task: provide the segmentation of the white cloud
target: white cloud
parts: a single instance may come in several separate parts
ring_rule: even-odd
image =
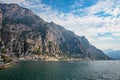
[[[81,0],[80,1],[76,0],[78,1],[75,0],[75,4],[73,5],[71,5],[71,7],[72,9],[82,7],[84,5],[81,5],[85,2]]]
[[[26,0],[0,0],[0,3],[7,3],[8,4],[13,3],[17,3],[18,4],[24,2]]]
[[[120,37],[120,33],[113,33],[113,36],[118,37]]]
[[[91,43],[92,44],[96,46],[101,49],[105,49],[110,48],[117,49],[119,48],[120,50],[120,43],[113,43],[111,42],[116,40],[115,39],[113,36],[119,37],[118,38],[119,41],[120,39],[120,17],[116,17],[119,15],[120,15],[120,1],[118,0],[99,0],[95,5],[88,7],[84,9],[80,9],[69,12],[71,13],[66,13],[60,12],[57,10],[53,10],[52,7],[42,3],[38,4],[34,4],[34,2],[31,2],[23,0],[10,0],[12,1],[7,0],[5,1],[12,2],[16,1],[15,3],[21,4],[21,2],[23,6],[31,9],[35,12],[42,18],[46,21],[50,22],[52,21],[63,26],[67,29],[73,31],[78,35],[85,35]],[[113,15],[111,16],[105,17],[103,16],[99,17],[93,14],[100,12],[102,11],[105,12],[107,14]],[[112,35],[111,37],[99,37],[98,34],[103,34],[108,32],[113,34]],[[74,14],[76,12],[83,12],[88,15],[84,16],[81,17]],[[73,7],[82,6],[81,4],[76,3]],[[39,10],[37,11],[33,10],[35,9]],[[1,2],[5,2],[4,0]],[[36,2],[39,0],[35,0]],[[106,42],[107,40],[107,44]]]
[[[106,43],[102,41],[101,41],[99,45],[96,45],[96,47],[102,47],[102,50],[109,49],[111,49],[120,50],[120,44],[117,43],[113,43],[109,42],[110,43]]]
[[[96,4],[90,7],[86,7],[88,8],[74,10],[74,12],[84,12],[88,14],[88,15],[92,15],[95,14],[99,12],[106,12],[104,13],[109,14],[113,16],[116,16],[120,14],[120,1],[118,0],[99,0]],[[78,4],[78,6],[79,6],[79,5]]]
[[[89,15],[82,17],[77,16],[72,13],[58,13],[60,12],[56,10],[52,10],[52,7],[44,4],[42,4],[42,6],[39,7],[39,6],[40,5],[34,5],[34,7],[38,7],[40,8],[38,9],[43,10],[41,9],[45,10],[45,11],[38,13],[37,13],[40,17],[49,22],[53,21],[54,22],[63,26],[67,29],[75,32],[76,34],[81,35],[85,35],[91,43],[97,46],[98,48],[102,49],[106,48],[105,47],[104,48],[100,42],[102,41],[104,43],[104,42],[114,40],[112,36],[110,37],[100,37],[96,35],[100,34],[98,33],[103,34],[108,32],[113,33],[114,36],[118,36],[119,33],[120,35],[120,20],[119,16],[117,19],[116,17],[119,13],[119,7],[118,9],[119,5],[118,7],[114,2],[113,4],[113,0],[107,0],[105,1],[101,0],[96,4],[83,10],[85,12]],[[103,12],[113,15],[109,17],[98,17],[94,15],[96,13],[101,11],[105,11]],[[120,45],[116,45],[116,47],[115,46],[113,43],[114,46],[112,47],[112,44],[111,47],[113,48],[120,47],[118,46]],[[108,43],[106,46],[109,45]],[[109,42],[110,44],[112,43],[110,42]],[[79,3],[78,5],[80,6]],[[81,9],[80,11],[82,11]],[[106,44],[102,44],[104,45]],[[116,33],[118,34],[115,34]]]

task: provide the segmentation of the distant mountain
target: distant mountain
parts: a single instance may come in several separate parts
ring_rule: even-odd
[[[16,4],[0,4],[0,29],[1,27],[0,35],[1,33],[0,40],[0,50],[1,54],[6,54],[10,56],[11,57],[15,57],[22,58],[24,57],[28,59],[35,59],[46,60],[52,58],[60,60],[76,59],[89,60],[104,60],[111,59],[107,56],[100,50],[91,45],[87,39],[83,36],[78,36],[76,35],[72,32],[67,30],[61,26],[56,24],[52,22],[50,23],[46,22],[38,16],[36,15],[30,10],[26,8],[21,7]]]
[[[115,50],[112,49],[111,49],[102,50],[106,53],[111,52]]]
[[[116,50],[108,49],[103,51],[107,54],[105,55],[107,55],[112,58],[115,59],[120,60],[120,50]]]

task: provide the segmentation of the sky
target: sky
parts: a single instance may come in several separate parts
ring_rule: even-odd
[[[46,21],[49,22],[53,22],[57,24],[61,25],[68,30],[70,30],[74,32],[76,34],[80,36],[84,36],[89,40],[91,44],[102,50],[109,49],[120,50],[120,0],[0,0],[0,3],[8,3],[6,4],[14,3],[18,4],[23,7],[29,8],[30,9],[36,14]]]

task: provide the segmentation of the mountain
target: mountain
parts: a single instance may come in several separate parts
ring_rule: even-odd
[[[108,50],[104,50],[104,51],[106,54],[107,55],[112,58],[118,60],[120,60],[120,50],[114,50],[110,49]]]
[[[91,45],[87,39],[83,36],[78,36],[71,31],[67,30],[61,26],[54,23],[55,22],[49,22],[51,23],[46,22],[38,16],[36,15],[30,10],[26,8],[20,7],[19,5],[15,4],[0,4],[0,29],[1,27],[0,35],[1,33],[0,40],[0,50],[1,54],[9,55],[10,57],[14,58],[18,57],[19,58],[36,59],[45,60],[50,59],[66,60],[70,59],[95,60],[102,60],[111,59],[107,56],[100,50]]]
[[[106,49],[102,51],[107,54],[109,52],[115,51],[112,49]]]

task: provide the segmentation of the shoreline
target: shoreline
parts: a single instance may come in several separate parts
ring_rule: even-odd
[[[11,63],[7,63],[0,65],[0,70],[3,69],[10,67],[16,63],[14,62],[9,62]]]
[[[44,60],[32,59],[22,59],[20,60],[19,60],[16,62],[13,61],[9,63],[1,64],[0,66],[0,70],[3,69],[5,69],[12,66],[16,63],[20,61],[42,61],[49,62],[56,61],[54,62],[61,61],[102,61],[100,60],[83,60],[77,59],[65,60]],[[110,59],[109,61],[111,61]],[[105,61],[106,61],[106,60],[105,59]]]

